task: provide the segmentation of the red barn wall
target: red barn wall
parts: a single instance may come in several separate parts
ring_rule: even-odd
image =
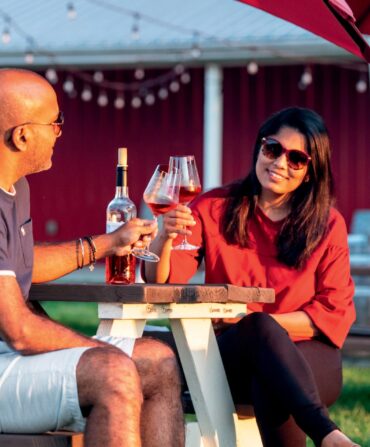
[[[108,107],[100,107],[95,103],[99,90],[93,90],[94,99],[87,103],[78,98],[69,98],[61,86],[66,73],[59,73],[60,80],[56,87],[61,109],[65,114],[65,125],[62,137],[56,143],[52,170],[30,176],[32,208],[36,240],[60,240],[103,232],[105,228],[105,207],[114,194],[117,147],[127,146],[129,150],[129,179],[130,195],[138,207],[147,182],[155,166],[174,154],[194,154],[202,173],[204,78],[204,69],[190,69],[192,81],[163,101],[157,99],[154,105],[133,109],[128,103],[123,110],[115,110],[112,93]],[[333,166],[339,208],[349,224],[355,208],[370,208],[370,93],[358,94],[355,89],[359,74],[356,70],[324,65],[313,67],[313,83],[305,90],[298,89],[298,83],[303,70],[302,66],[288,66],[261,67],[257,75],[249,76],[244,66],[224,68],[224,129],[223,182],[246,175],[250,167],[251,153],[256,133],[261,122],[276,110],[292,105],[311,107],[324,117],[331,135],[333,146]],[[104,72],[107,79],[125,81],[133,72],[121,71]],[[52,237],[46,233],[46,223],[51,220],[58,222],[58,231]],[[152,77],[162,72],[151,70],[146,75]],[[83,85],[76,80],[77,91],[81,92]]]

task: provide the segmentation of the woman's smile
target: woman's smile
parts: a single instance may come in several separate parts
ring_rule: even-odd
[[[285,180],[289,180],[289,177],[280,173],[275,170],[269,169],[267,168],[266,170],[268,173],[272,181],[281,182]]]

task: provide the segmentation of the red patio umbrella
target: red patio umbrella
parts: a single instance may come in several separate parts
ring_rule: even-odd
[[[358,56],[370,63],[370,48],[362,34],[370,34],[370,0],[327,0],[239,0],[245,3],[284,19],[324,38]]]

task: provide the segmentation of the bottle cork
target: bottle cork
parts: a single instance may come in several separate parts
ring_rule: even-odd
[[[119,166],[123,166],[127,167],[127,148],[123,147],[118,149],[118,164]]]

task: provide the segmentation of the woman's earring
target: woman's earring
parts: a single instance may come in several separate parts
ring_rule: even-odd
[[[304,182],[307,182],[305,183],[309,182],[310,178],[309,175],[307,175],[304,180]]]

